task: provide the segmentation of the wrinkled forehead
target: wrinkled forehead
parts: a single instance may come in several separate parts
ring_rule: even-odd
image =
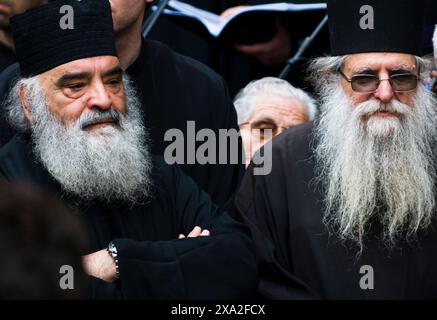
[[[377,72],[380,71],[387,70],[387,71],[400,69],[404,70],[413,71],[417,70],[417,63],[414,55],[409,54],[399,53],[386,52],[365,53],[353,54],[348,56],[343,65],[343,70],[351,72],[359,72],[365,70],[372,70]]]
[[[290,110],[294,110],[298,109],[299,110],[304,108],[303,103],[295,97],[288,96],[275,94],[269,95],[262,95],[256,98],[253,105],[253,111],[255,112],[266,109],[271,109],[272,111],[276,110],[284,112],[290,112]]]
[[[291,117],[296,114],[300,114],[304,115],[308,113],[304,105],[301,101],[294,97],[289,96],[273,95],[260,95],[254,102],[251,112],[251,119],[262,118],[267,116],[276,117],[286,118]]]

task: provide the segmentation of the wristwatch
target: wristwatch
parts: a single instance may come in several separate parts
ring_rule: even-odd
[[[113,242],[111,241],[108,245],[107,250],[109,254],[113,259],[115,264],[116,270],[116,279],[117,281],[120,277],[118,259],[118,254],[117,249]]]

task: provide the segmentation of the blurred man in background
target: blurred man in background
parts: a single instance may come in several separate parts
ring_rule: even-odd
[[[33,187],[7,183],[0,183],[0,249],[2,253],[2,259],[0,259],[0,299],[82,299],[87,297],[85,275],[82,265],[81,256],[86,250],[86,235],[78,217],[68,210],[60,203],[51,196]],[[70,275],[69,280],[64,282],[60,280],[68,268]],[[60,283],[66,285],[61,287]]]
[[[8,66],[16,62],[14,51],[14,44],[12,38],[12,33],[9,20],[11,16],[21,13],[32,7],[37,6],[43,4],[47,2],[47,0],[0,0],[0,72],[4,70]]]
[[[294,87],[284,80],[270,77],[254,81],[247,85],[236,97],[234,103],[237,112],[239,125],[245,151],[245,159],[246,166],[248,166],[255,152],[262,146],[272,138],[292,127],[313,120],[316,114],[316,108],[314,100],[306,93],[302,90]]]
[[[224,77],[228,84],[232,96],[254,79],[258,79],[269,76],[278,76],[287,61],[297,49],[302,39],[310,35],[326,13],[326,10],[319,10],[315,12],[298,12],[290,14],[265,15],[258,17],[249,25],[242,23],[238,29],[238,36],[227,39],[215,39],[196,23],[185,18],[162,15],[154,28],[148,38],[159,40],[167,44],[174,50],[204,63]],[[282,2],[289,2],[301,4],[310,3],[322,3],[327,1],[321,0],[296,0],[292,1],[272,0],[181,0],[184,2],[204,10],[226,17],[239,11],[246,6]],[[296,86],[307,89],[310,85],[305,72],[308,59],[300,59],[291,69],[287,78],[289,82]],[[309,57],[322,54],[329,50],[329,38],[326,26],[304,57]]]

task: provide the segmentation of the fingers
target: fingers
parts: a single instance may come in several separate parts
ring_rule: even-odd
[[[232,7],[226,10],[220,15],[222,19],[223,18],[226,19],[233,15],[238,13],[240,11],[249,6],[245,6],[244,5],[240,6]]]
[[[189,238],[193,237],[197,237],[201,235],[202,229],[198,226],[196,226],[188,235]]]
[[[205,231],[204,229],[200,235],[201,236],[210,236],[210,232],[209,231],[205,229]]]
[[[182,239],[187,237],[190,238],[195,238],[201,236],[210,236],[210,234],[209,230],[200,228],[201,227],[197,226],[187,235],[189,236],[182,235],[184,234],[179,234],[178,239]]]

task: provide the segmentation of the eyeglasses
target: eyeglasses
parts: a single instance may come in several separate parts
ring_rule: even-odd
[[[379,86],[381,81],[389,81],[392,88],[395,92],[402,92],[414,90],[417,86],[418,80],[418,76],[411,73],[407,73],[391,75],[388,79],[381,79],[375,75],[363,74],[359,74],[353,75],[350,79],[345,76],[343,72],[340,69],[339,72],[344,79],[350,83],[353,91],[357,92],[366,93],[375,92]]]

